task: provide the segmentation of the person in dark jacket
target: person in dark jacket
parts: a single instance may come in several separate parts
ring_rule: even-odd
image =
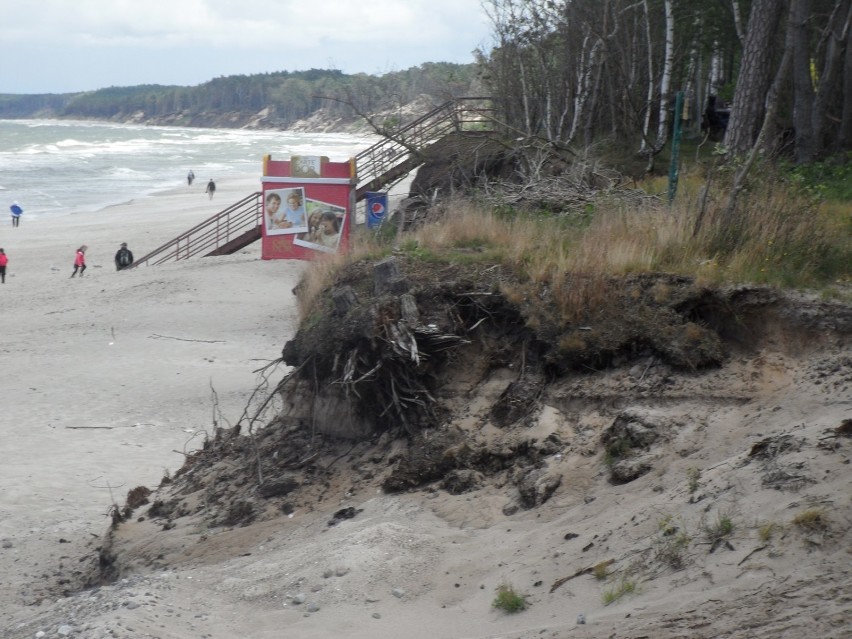
[[[128,248],[126,243],[122,243],[119,249],[115,255],[115,263],[117,271],[123,270],[133,264],[134,259],[133,254]]]
[[[209,199],[213,199],[212,198],[216,190],[216,186],[214,181],[211,178],[207,185],[206,189],[206,193],[209,195]]]

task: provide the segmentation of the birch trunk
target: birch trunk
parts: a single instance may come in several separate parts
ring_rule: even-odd
[[[592,35],[587,32],[583,45],[583,52],[588,48],[588,55],[581,58],[587,60],[580,67],[577,84],[577,93],[574,103],[574,112],[570,131],[566,143],[572,143],[579,131],[585,117],[587,104],[591,96],[592,75],[597,63],[597,56],[602,43],[600,38],[595,38],[593,44],[589,45],[592,40]]]
[[[648,61],[648,88],[645,109],[645,113],[642,132],[642,139],[640,147],[640,154],[650,153],[650,120],[651,116],[654,92],[653,42],[650,24],[650,14],[647,0],[643,0],[643,5],[645,18],[646,36],[646,42]]]
[[[732,9],[734,21],[737,37],[741,45],[744,45],[744,40],[745,40],[742,23],[741,10],[739,0],[732,0]]]
[[[661,82],[657,137],[653,152],[658,152],[666,145],[668,132],[668,106],[671,90],[671,82],[674,54],[674,19],[672,5],[672,0],[665,0],[665,8],[666,30],[664,66]]]

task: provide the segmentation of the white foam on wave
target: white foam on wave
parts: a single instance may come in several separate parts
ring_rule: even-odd
[[[186,170],[193,169],[202,188],[209,178],[221,182],[232,176],[255,172],[260,178],[264,155],[269,154],[279,160],[291,155],[324,155],[343,162],[373,142],[369,137],[340,134],[308,134],[284,131],[227,130],[137,126],[108,123],[42,122],[0,121],[0,165],[5,185],[24,206],[29,214],[58,215],[81,211],[94,211],[115,203],[125,201],[129,195],[141,196],[186,184]]]

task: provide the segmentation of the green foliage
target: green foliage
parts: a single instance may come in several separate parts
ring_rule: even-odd
[[[681,569],[685,564],[685,554],[689,545],[692,540],[685,532],[681,531],[679,526],[674,523],[674,519],[671,515],[667,515],[658,524],[661,536],[656,543],[655,556],[656,560],[674,569]]]
[[[708,542],[710,542],[714,547],[731,536],[735,529],[735,525],[729,514],[723,513],[718,513],[716,521],[712,524],[702,526]]]
[[[440,257],[432,250],[421,245],[415,238],[407,237],[398,247],[400,251],[415,259],[430,262],[440,261]]]
[[[635,593],[637,589],[637,585],[634,581],[626,579],[622,579],[619,583],[611,588],[604,591],[603,596],[603,601],[604,605],[608,605],[618,600],[627,594]]]
[[[699,481],[701,474],[700,469],[693,467],[689,467],[686,472],[688,483],[688,488],[690,493],[694,493],[698,490],[699,486]]]
[[[527,603],[524,596],[517,593],[510,584],[504,583],[497,588],[497,593],[492,603],[493,607],[508,613],[516,613],[526,609]]]
[[[658,522],[658,528],[663,536],[669,536],[673,535],[678,532],[679,528],[675,523],[672,515],[667,515]]]
[[[807,193],[817,198],[847,202],[852,202],[852,152],[847,152],[824,161],[794,166],[781,166],[782,170],[786,173],[790,182]]]

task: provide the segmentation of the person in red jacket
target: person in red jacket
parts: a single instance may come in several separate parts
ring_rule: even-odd
[[[80,276],[82,277],[85,270],[86,270],[85,253],[87,249],[87,245],[83,245],[77,250],[74,262],[74,270],[71,276],[72,278],[79,272]]]
[[[4,249],[0,247],[0,283],[5,283],[5,279],[6,269],[8,262],[8,257],[5,253]]]

